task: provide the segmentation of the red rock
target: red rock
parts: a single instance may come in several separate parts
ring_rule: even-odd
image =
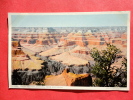
[[[65,69],[62,74],[64,77],[66,81],[67,86],[92,86],[92,79],[90,75],[91,74],[78,74],[78,75],[68,72],[68,69]]]
[[[121,37],[123,39],[127,39],[127,34],[122,34]]]

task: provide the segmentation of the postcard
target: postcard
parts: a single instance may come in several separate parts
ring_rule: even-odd
[[[129,90],[130,66],[130,11],[113,11],[111,12],[78,12],[56,13],[9,13],[8,16],[9,41],[8,60],[8,70],[9,88],[34,89],[60,89],[83,90],[116,90],[127,91]]]

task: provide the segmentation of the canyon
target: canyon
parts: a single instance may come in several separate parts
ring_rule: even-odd
[[[93,32],[93,30],[85,30],[67,31],[69,30],[61,31],[61,30],[52,32],[46,28],[45,29],[44,27],[45,31],[39,33],[34,31],[28,32],[23,32],[22,29],[25,30],[29,30],[31,29],[15,28],[14,28],[12,33],[12,74],[12,84],[15,85],[37,85],[37,82],[42,82],[42,85],[61,86],[92,86],[91,64],[92,65],[95,63],[93,59],[90,55],[91,49],[96,48],[98,48],[98,50],[102,50],[106,49],[106,44],[109,43],[114,45],[118,47],[122,52],[122,53],[118,55],[122,57],[126,57],[127,53],[126,54],[127,48],[127,35],[126,31],[114,31],[101,29],[100,31]],[[113,64],[118,67],[121,66],[121,59],[119,59]]]

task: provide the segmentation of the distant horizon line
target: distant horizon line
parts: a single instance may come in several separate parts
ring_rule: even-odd
[[[81,26],[82,27],[128,27],[126,26]],[[34,26],[35,27],[43,27],[41,26]],[[70,27],[74,27],[75,26],[68,26]],[[19,28],[17,27],[11,27],[14,28]],[[29,26],[29,27],[33,27],[33,26]],[[80,26],[76,26],[76,27],[80,27]],[[27,26],[22,26],[25,27]],[[23,27],[18,27],[21,28]],[[47,28],[49,27],[44,27]],[[60,27],[63,28],[65,27]],[[51,25],[50,27],[52,27]],[[67,25],[66,27],[68,27]],[[58,28],[57,26],[56,28]],[[54,26],[53,25],[53,27],[54,27]]]

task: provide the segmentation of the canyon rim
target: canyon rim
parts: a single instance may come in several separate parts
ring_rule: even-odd
[[[129,59],[130,53],[130,12],[126,11],[121,11],[117,12],[91,12],[69,13],[9,13],[8,20],[9,18],[9,57],[8,68],[9,84],[9,88],[48,89],[68,89],[95,90],[129,90],[129,83],[130,57]]]

